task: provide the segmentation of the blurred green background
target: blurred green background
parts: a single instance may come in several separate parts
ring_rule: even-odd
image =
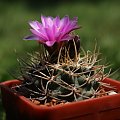
[[[54,16],[59,15],[61,18],[65,15],[69,15],[71,18],[78,15],[79,21],[78,20],[79,25],[82,25],[82,29],[78,30],[77,31],[81,38],[81,44],[85,49],[86,50],[91,50],[94,48],[96,41],[101,52],[104,59],[105,57],[107,62],[112,64],[113,71],[119,68],[120,66],[120,0],[57,0],[41,0],[37,1],[27,0],[1,0],[0,3],[0,82],[11,79],[15,79],[8,73],[15,69],[17,65],[17,59],[16,61],[17,56],[15,52],[15,50],[20,57],[23,53],[24,55],[26,51],[32,51],[32,50],[37,48],[38,44],[34,41],[27,41],[27,42],[22,40],[24,36],[30,34],[29,29],[28,21],[33,20],[40,20],[40,15],[42,14],[47,16],[51,16],[56,17]],[[3,110],[3,108],[1,104],[1,98],[0,100],[0,120],[5,120],[5,114]],[[115,79],[120,80],[119,70],[114,76],[111,76]]]

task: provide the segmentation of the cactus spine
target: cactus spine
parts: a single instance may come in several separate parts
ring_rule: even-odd
[[[107,83],[101,82],[110,74],[104,74],[104,69],[107,68],[103,65],[99,65],[99,58],[98,60],[99,53],[95,50],[93,53],[89,51],[85,52],[80,52],[79,47],[79,39],[80,38],[76,37],[76,40],[73,40],[65,44],[60,46],[58,51],[53,52],[56,49],[52,48],[53,51],[49,51],[45,50],[41,53],[42,52],[37,52],[33,55],[29,55],[29,59],[27,62],[23,61],[20,61],[21,67],[21,76],[20,80],[22,81],[22,84],[15,87],[14,90],[28,98],[32,101],[36,101],[40,104],[51,106],[59,104],[62,104],[70,102],[77,101],[99,97],[106,95],[110,92],[105,90],[106,87],[111,88]]]

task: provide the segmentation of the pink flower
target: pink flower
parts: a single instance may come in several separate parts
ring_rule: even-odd
[[[73,39],[74,37],[74,35],[70,34],[71,32],[72,31],[76,29],[81,28],[77,25],[77,21],[78,22],[76,17],[71,20],[70,20],[69,16],[66,16],[61,19],[60,20],[59,16],[55,17],[56,18],[51,17],[41,16],[41,22],[43,23],[41,23],[37,21],[33,21],[29,22],[29,23],[32,28],[32,29],[29,30],[32,32],[32,35],[25,37],[25,40],[35,40],[39,41],[39,42],[47,45],[48,46],[53,46],[55,42],[59,42],[67,40],[67,41]]]

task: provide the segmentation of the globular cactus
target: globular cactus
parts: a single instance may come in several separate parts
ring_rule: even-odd
[[[79,49],[79,37],[76,36],[76,39],[69,42],[69,41],[60,47],[58,51],[54,53],[54,52],[44,50],[43,52],[37,52],[33,55],[29,54],[29,59],[27,62],[23,60],[19,60],[21,67],[20,71],[22,76],[19,78],[22,82],[22,84],[15,87],[14,86],[14,90],[28,98],[32,101],[36,101],[40,104],[42,104],[50,106],[58,104],[64,104],[69,102],[78,101],[86,99],[89,99],[103,96],[108,94],[110,92],[103,89],[107,87],[109,88],[111,87],[107,84],[102,82],[109,74],[104,74],[104,69],[107,67],[99,64],[99,58],[98,60],[99,52],[94,51],[93,53],[89,51],[85,52]],[[54,48],[51,49],[54,51]]]

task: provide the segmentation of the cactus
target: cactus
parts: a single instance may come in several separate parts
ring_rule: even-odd
[[[22,83],[12,88],[13,89],[18,93],[25,96],[26,97],[35,103],[37,100],[37,104],[41,104],[51,106],[59,104],[64,104],[70,102],[78,101],[88,99],[95,98],[107,95],[110,91],[109,89],[111,88],[113,89],[109,84],[102,82],[105,78],[109,76],[109,73],[105,74],[103,70],[107,67],[104,65],[99,64],[99,52],[93,51],[93,53],[89,51],[85,52],[84,50],[80,49],[80,41],[78,36],[76,36],[74,40],[71,40],[61,45],[57,50],[53,46],[51,50],[45,49],[41,52],[36,52],[33,54],[29,54],[28,60],[19,59],[19,62],[21,66],[20,69],[21,76],[18,79],[22,81]],[[108,88],[107,92],[105,87],[106,88]]]

